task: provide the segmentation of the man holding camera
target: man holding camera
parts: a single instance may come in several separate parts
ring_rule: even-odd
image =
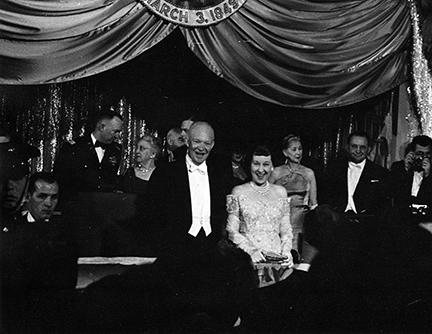
[[[396,162],[391,166],[390,183],[391,191],[390,195],[393,201],[393,205],[401,210],[411,210],[411,213],[416,213],[418,207],[423,211],[430,212],[432,205],[432,184],[431,167],[432,145],[432,139],[424,134],[413,138],[412,142],[408,146],[405,152],[405,157],[403,161]]]

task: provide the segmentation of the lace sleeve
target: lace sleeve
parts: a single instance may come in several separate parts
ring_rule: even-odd
[[[290,200],[291,199],[287,198],[282,199],[283,203],[282,208],[283,216],[280,223],[280,233],[281,243],[282,255],[289,256],[292,246],[292,242],[293,236],[290,219]]]
[[[250,255],[254,253],[259,250],[244,234],[240,232],[240,228],[242,223],[241,219],[239,197],[232,195],[227,195],[227,209],[228,215],[226,229],[229,238],[236,246],[240,248]]]
[[[228,214],[233,214],[237,216],[238,218],[239,214],[239,204],[238,197],[233,195],[229,195],[227,196],[226,207]]]

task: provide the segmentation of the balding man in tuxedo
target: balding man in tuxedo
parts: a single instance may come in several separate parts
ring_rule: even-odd
[[[321,202],[328,203],[337,211],[342,213],[345,212],[354,215],[373,215],[378,213],[386,204],[386,195],[388,172],[386,169],[374,163],[367,158],[371,146],[369,136],[363,132],[356,132],[349,135],[346,149],[347,157],[343,159],[335,161],[329,164],[325,181],[326,187]]]
[[[206,122],[195,122],[188,131],[187,154],[183,157],[169,165],[168,169],[160,176],[155,175],[152,179],[155,191],[155,224],[163,224],[162,242],[166,245],[165,250],[174,255],[179,251],[191,254],[213,248],[222,237],[226,220],[225,202],[227,193],[231,190],[230,177],[231,170],[229,165],[226,161],[215,156],[209,157],[215,144],[215,137],[213,127]]]

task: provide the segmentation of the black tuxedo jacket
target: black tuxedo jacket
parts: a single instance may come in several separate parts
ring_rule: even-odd
[[[90,135],[80,137],[73,143],[65,143],[62,147],[55,163],[54,170],[59,179],[61,192],[67,195],[79,192],[111,192],[120,188],[119,178],[117,174],[121,159],[121,146],[116,143],[112,143],[106,148],[103,159],[100,163]]]
[[[194,237],[189,235],[188,232],[192,223],[192,213],[189,183],[187,166],[184,158],[170,164],[166,168],[156,169],[150,181],[150,193],[153,201],[151,217],[152,224],[158,227],[161,242],[165,244],[165,251],[175,250],[181,248],[186,249],[193,244]],[[230,192],[232,187],[231,180],[231,167],[228,161],[214,156],[207,160],[208,173],[210,190],[211,206],[211,215],[210,220],[212,232],[206,239],[205,243],[210,246],[215,245],[221,239],[224,234],[226,221],[226,195]]]
[[[420,204],[427,204],[432,207],[432,176],[423,179],[418,193],[416,198],[411,197],[411,191],[413,179],[414,171],[406,171],[404,167],[404,161],[399,161],[392,164],[390,175],[390,184],[391,190],[390,194],[394,205],[395,206],[401,209],[407,209],[409,205],[413,203]]]
[[[369,160],[367,160],[354,193],[354,202],[356,207],[357,213],[370,214],[375,214],[387,204],[387,193],[388,171],[384,168],[375,164]],[[326,190],[321,202],[329,204],[335,209],[340,212],[344,212],[347,206],[348,194],[348,183],[347,178],[348,164],[348,160],[344,159],[335,161],[329,165],[326,175],[325,186]]]

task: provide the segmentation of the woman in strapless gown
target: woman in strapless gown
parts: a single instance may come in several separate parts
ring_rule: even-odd
[[[285,188],[267,182],[273,168],[270,152],[266,147],[260,146],[253,153],[251,164],[252,181],[235,187],[232,192],[227,198],[227,205],[228,217],[226,229],[230,240],[240,248],[250,255],[253,263],[264,262],[270,258],[284,259],[288,266],[292,262],[291,252],[292,234],[290,220],[290,207]]]
[[[303,151],[300,137],[293,135],[288,135],[283,140],[283,153],[287,159],[284,165],[276,167],[269,178],[269,182],[282,186],[285,188],[290,199],[291,215],[291,222],[293,237],[292,248],[301,254],[301,246],[299,240],[300,233],[303,233],[303,224],[305,213],[317,206],[317,189],[315,176],[313,170],[302,165],[301,162]]]

